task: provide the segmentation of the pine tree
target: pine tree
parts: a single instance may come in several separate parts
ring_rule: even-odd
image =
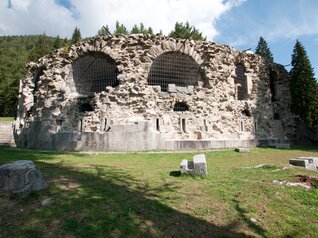
[[[76,27],[72,35],[72,36],[71,40],[72,44],[78,43],[81,39],[81,34],[80,29]]]
[[[123,34],[127,35],[128,33],[127,28],[122,24],[120,24],[117,20],[116,23],[116,27],[114,33],[115,34]]]
[[[302,44],[297,40],[293,50],[290,75],[290,88],[292,100],[291,108],[293,112],[297,115],[311,128],[318,129],[318,86],[316,81],[314,77],[314,72],[309,59],[307,55],[306,51]]]
[[[255,50],[255,53],[261,56],[266,64],[270,66],[272,66],[274,62],[272,54],[267,44],[267,43],[263,37],[261,36],[259,39],[258,44]]]
[[[140,23],[139,27],[135,24],[132,29],[131,32],[131,34],[141,34],[139,33],[146,34],[153,34],[153,31],[151,27],[147,28],[146,29],[143,23]]]
[[[53,44],[53,46],[56,50],[57,49],[61,48],[62,44],[62,40],[60,39],[59,35],[57,35]]]
[[[110,33],[109,28],[107,24],[104,28],[104,26],[99,29],[97,33],[97,36],[107,36],[109,33],[109,31]]]
[[[147,34],[153,35],[153,29],[150,27],[149,26]]]
[[[37,43],[35,47],[30,51],[28,58],[32,61],[36,61],[45,55],[50,53],[52,50],[52,49],[48,41],[48,37],[44,34],[43,34],[39,36],[38,35]]]
[[[175,29],[169,33],[169,36],[175,38],[180,38],[185,39],[187,38],[195,40],[206,40],[206,37],[203,37],[201,32],[193,26],[190,26],[189,22],[187,22],[184,24],[180,22],[176,22],[175,27]]]
[[[139,34],[140,32],[140,31],[137,25],[135,24],[132,29],[131,32],[131,34]]]

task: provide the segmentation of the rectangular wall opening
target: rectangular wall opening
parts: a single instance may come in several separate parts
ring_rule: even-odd
[[[106,117],[104,120],[103,130],[106,131],[107,131],[108,127],[108,121]]]
[[[186,120],[187,119],[183,118],[181,120],[181,132],[187,133],[186,132]]]
[[[244,121],[240,121],[240,131],[243,132],[244,130]]]
[[[256,119],[254,122],[254,131],[255,133],[258,132],[258,122]]]
[[[62,131],[61,130],[63,120],[61,119],[57,119],[56,122],[56,132]]]
[[[160,131],[160,120],[158,117],[156,120],[156,130],[159,131]]]
[[[206,119],[204,119],[203,122],[204,126],[204,130],[207,132],[208,131],[208,127]]]
[[[82,132],[83,130],[83,119],[80,119],[78,124],[78,128],[79,132]]]

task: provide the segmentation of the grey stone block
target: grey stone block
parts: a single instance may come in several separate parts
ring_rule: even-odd
[[[44,180],[41,174],[32,161],[28,160],[22,160],[0,166],[0,192],[6,195],[16,195],[20,197],[25,197],[32,191],[46,189],[48,186]]]
[[[286,149],[290,148],[290,145],[288,144],[277,144],[276,143],[275,148],[280,149]]]
[[[244,152],[242,153],[246,152],[249,152],[249,149],[247,148],[235,148],[235,151],[238,152]]]
[[[318,158],[312,157],[299,157],[295,159],[290,159],[289,162],[291,165],[305,167],[303,168],[314,170],[318,169],[317,168]]]
[[[317,170],[318,168],[318,157],[298,157],[295,159],[304,160],[309,160],[310,165],[312,162],[313,164]]]
[[[170,92],[177,92],[176,87],[176,85],[174,84],[168,84],[168,88],[167,91]]]
[[[189,174],[194,175],[207,176],[207,165],[204,153],[199,155],[195,155],[193,158],[193,161],[182,160],[180,164],[181,174]]]

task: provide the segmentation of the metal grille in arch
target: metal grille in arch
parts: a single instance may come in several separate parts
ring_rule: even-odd
[[[98,93],[105,90],[106,86],[115,86],[118,84],[117,77],[117,67],[113,59],[107,55],[101,53],[96,52],[92,53],[89,53],[82,56],[75,60],[73,64],[73,77],[75,84],[76,89],[78,93],[83,94],[87,94],[93,92]]]
[[[199,66],[193,58],[185,54],[178,52],[169,52],[161,55],[156,58],[153,63],[150,70],[148,81],[148,85],[160,85],[162,91],[167,91],[168,87],[168,84],[174,84],[180,87],[185,87],[191,85],[195,86],[200,79],[201,81],[201,75],[199,70]]]

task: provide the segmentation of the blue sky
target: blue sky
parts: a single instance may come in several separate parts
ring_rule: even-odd
[[[275,61],[284,65],[290,64],[291,56],[296,39],[300,40],[304,45],[318,79],[318,0],[159,0],[47,0],[1,0],[0,5],[0,35],[14,35],[37,34],[45,33],[52,36],[70,37],[75,27],[79,27],[83,37],[95,35],[102,26],[108,24],[112,30],[117,19],[129,28],[141,22],[147,27],[151,26],[156,33],[162,30],[164,34],[168,34],[173,28],[176,21],[188,21],[202,31],[210,40],[229,45],[239,50],[251,49],[255,50],[259,37],[263,36],[267,42],[273,54]],[[291,68],[287,66],[288,71]]]

